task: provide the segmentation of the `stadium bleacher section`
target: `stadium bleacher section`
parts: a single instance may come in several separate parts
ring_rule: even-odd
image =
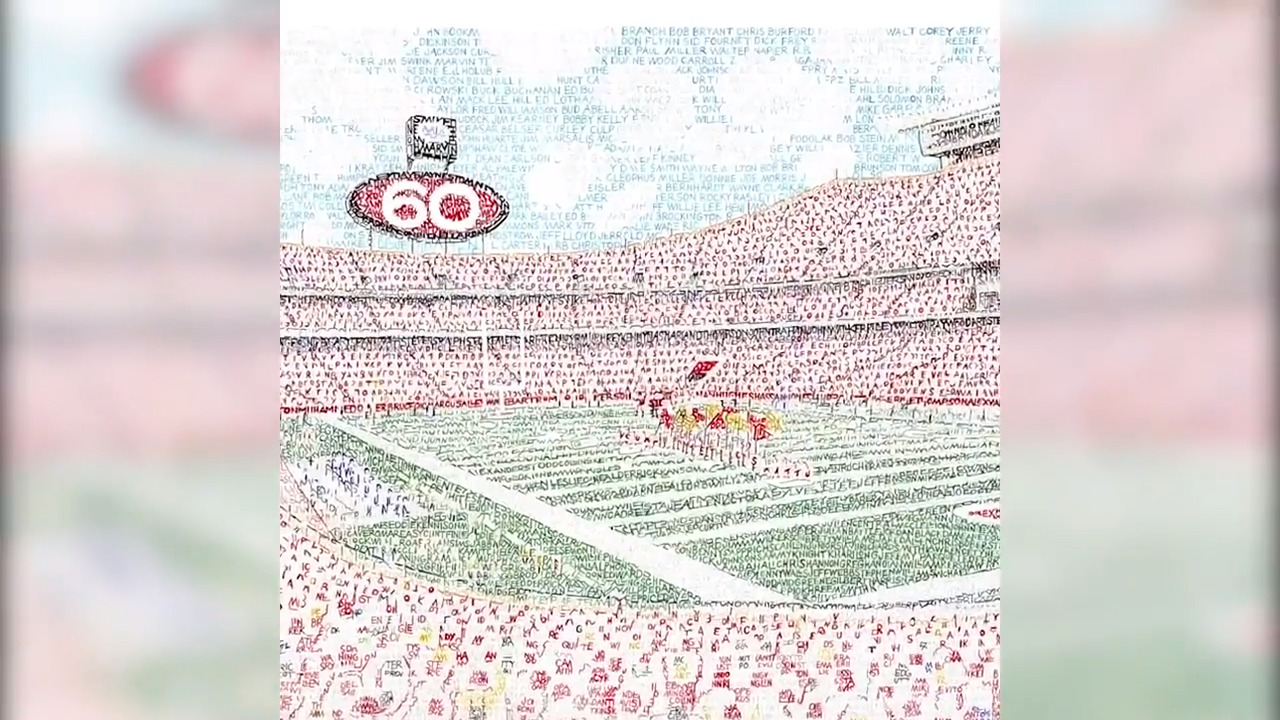
[[[999,613],[989,608],[850,610],[813,610],[800,614],[771,607],[726,607],[668,611],[520,603],[454,593],[363,559],[292,514],[306,507],[292,503],[281,507],[281,717],[308,717],[320,707],[342,707],[355,716],[561,718],[713,718],[717,719],[923,717],[987,720],[999,716]],[[331,631],[340,625],[361,625],[363,639]],[[282,471],[282,488],[293,483]]]
[[[998,155],[953,164],[937,173],[876,181],[836,180],[791,200],[701,231],[595,252],[524,255],[422,255],[284,245],[281,258],[282,406],[293,412],[308,408],[441,406],[508,402],[622,399],[663,388],[695,354],[711,354],[726,359],[718,380],[702,390],[725,397],[783,395],[840,400],[871,399],[904,403],[998,405],[998,296],[979,309],[972,268],[981,266],[988,276],[999,260]]]
[[[707,329],[746,324],[796,324],[871,319],[936,317],[974,311],[973,281],[962,273],[957,271],[921,277],[899,277],[870,280],[772,286],[700,292],[693,296],[686,292],[609,293],[493,296],[456,295],[392,298],[289,296],[282,298],[280,313],[281,330],[302,333],[331,330],[376,332],[388,330],[435,333],[520,331],[524,332],[634,328],[697,327]]]
[[[993,262],[999,260],[999,155],[956,164],[934,174],[875,180],[836,180],[787,201],[706,229],[632,245],[590,252],[488,255],[395,253],[283,244],[279,279],[287,288],[333,291],[420,291],[424,289],[519,290],[540,292],[607,291],[755,286],[868,275],[881,272]]]
[[[490,339],[484,345],[477,339],[433,338],[311,339],[286,343],[281,361],[282,406],[289,412],[358,405],[358,412],[380,405],[425,406],[465,406],[504,401],[512,404],[553,400],[627,400],[671,387],[688,369],[690,357],[709,354],[724,358],[724,367],[699,389],[705,395],[723,397],[791,397],[834,401],[877,400],[897,403],[999,405],[999,324],[987,322],[931,322],[881,327],[877,325],[834,328],[612,335],[575,337],[556,336]]]

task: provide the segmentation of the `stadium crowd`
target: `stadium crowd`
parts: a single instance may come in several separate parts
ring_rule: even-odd
[[[671,332],[581,336],[547,335],[518,338],[316,338],[283,340],[280,376],[282,406],[292,413],[307,408],[359,406],[360,411],[383,405],[449,406],[497,402],[629,400],[673,389],[689,371],[691,358],[718,357],[722,365],[699,385],[700,393],[719,397],[776,396],[852,401],[870,399],[892,402],[999,405],[999,327],[998,323],[927,322],[910,324],[681,333]]]
[[[732,291],[689,293],[656,292],[589,295],[412,297],[402,299],[332,296],[284,296],[280,302],[280,327],[286,331],[396,331],[429,333],[574,331],[605,328],[722,327],[726,325],[780,323],[816,323],[889,318],[921,318],[974,311],[973,281],[964,275],[944,274],[866,282],[772,287]]]
[[[285,296],[281,298],[280,328],[291,331],[398,331],[439,333],[520,331],[524,332],[663,327],[720,327],[745,324],[795,324],[874,319],[934,317],[974,311],[974,283],[966,274],[945,274],[814,285],[792,285],[692,293],[667,292],[491,296],[445,296],[406,298],[378,298],[339,296]]]
[[[729,720],[777,718],[851,720],[884,717],[990,720],[999,716],[999,612],[988,606],[880,610],[814,609],[798,612],[769,607],[719,607],[661,610],[616,606],[541,605],[459,595],[353,552],[329,538],[296,492],[292,496],[282,467],[280,612],[280,718],[387,716],[463,719],[702,718]]]
[[[720,288],[856,277],[896,270],[947,267],[999,259],[999,155],[955,164],[933,174],[874,180],[836,180],[791,199],[713,227],[633,245],[590,252],[488,255],[410,254],[283,244],[280,277],[285,287],[345,291],[438,289],[617,292],[636,289]]]

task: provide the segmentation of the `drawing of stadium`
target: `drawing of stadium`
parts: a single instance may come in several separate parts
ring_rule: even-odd
[[[379,254],[286,246],[283,263],[299,286],[283,292],[288,437],[301,458],[340,457],[349,463],[347,484],[323,484],[332,467],[292,464],[285,468],[308,494],[327,486],[325,510],[360,521],[341,533],[345,543],[428,576],[504,597],[629,598],[650,603],[759,602],[815,604],[887,598],[922,601],[997,589],[998,524],[977,522],[957,510],[992,503],[999,498],[998,385],[998,157],[989,152],[957,161],[935,174],[878,182],[839,179],[785,202],[713,228],[609,251],[559,256],[425,256],[404,280],[378,268]],[[467,515],[470,529],[455,559],[430,550],[456,541],[419,523],[420,536],[385,534],[438,507]],[[781,232],[798,217],[828,225],[771,259],[751,238]],[[341,322],[372,318],[383,329],[304,328],[294,305]],[[846,232],[865,221],[889,229],[881,238]],[[341,286],[358,275],[373,276],[374,289]],[[380,487],[379,504],[363,505],[368,482]],[[403,469],[386,478],[369,469],[388,462]],[[319,359],[320,377],[294,374]],[[409,517],[387,512],[390,505],[416,509]]]
[[[986,100],[901,124],[934,169],[872,178],[843,175],[696,227],[580,250],[518,251],[481,249],[487,235],[519,232],[524,199],[480,171],[463,172],[471,128],[445,113],[423,110],[404,120],[404,169],[380,168],[353,182],[344,206],[359,245],[285,241],[280,252],[282,659],[332,647],[322,678],[344,668],[363,678],[332,698],[288,666],[281,717],[318,717],[338,706],[355,715],[505,717],[798,717],[820,717],[949,716],[937,694],[922,711],[923,688],[959,693],[958,716],[976,720],[997,716],[1000,543],[1000,107]],[[366,679],[371,657],[395,673]],[[382,235],[404,244],[380,250]]]

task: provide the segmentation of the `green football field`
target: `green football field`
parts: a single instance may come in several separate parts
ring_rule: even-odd
[[[775,479],[666,450],[638,448],[618,441],[619,429],[653,429],[653,419],[637,417],[633,407],[553,408],[543,406],[517,409],[498,417],[480,410],[441,410],[436,416],[399,414],[353,422],[400,447],[430,452],[447,463],[521,493],[523,498],[564,509],[603,528],[672,550],[805,604],[843,600],[869,591],[998,569],[1000,527],[970,522],[951,512],[959,505],[999,501],[999,427],[860,418],[816,408],[787,411],[782,431],[766,442],[769,452],[809,464],[813,482],[803,487],[778,487]],[[381,471],[402,482],[406,491],[483,517],[476,530],[416,546],[413,564],[435,573],[475,579],[478,565],[486,569],[478,583],[487,590],[512,594],[599,595],[609,592],[658,603],[693,599],[664,583],[652,583],[640,572],[618,572],[614,562],[560,541],[548,548],[547,529],[522,519],[519,508],[484,508],[401,464]],[[527,557],[529,547],[556,553],[565,567],[534,566]],[[463,561],[441,569],[438,548],[463,546]]]

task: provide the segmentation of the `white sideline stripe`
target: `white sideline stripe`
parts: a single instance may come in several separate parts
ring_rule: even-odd
[[[845,455],[834,451],[836,446],[799,450],[786,453],[798,457],[814,458],[813,463],[833,461],[839,462],[851,459],[872,459],[890,457],[907,454],[919,456],[931,454],[966,453],[999,453],[999,446],[990,444],[970,443],[947,443],[936,440],[923,440],[918,442],[886,444],[862,447],[854,443],[837,446],[842,449],[858,449],[854,453]]]
[[[994,453],[998,458],[999,446],[988,438],[926,436],[917,441],[901,438],[884,439],[853,436],[820,423],[814,423],[816,432],[804,434],[804,449],[798,449],[797,443],[774,443],[775,452],[796,457],[825,456],[811,463],[816,467],[848,462],[887,459],[899,460],[934,455],[956,455],[968,453]],[[484,466],[470,468],[495,476],[524,475],[537,471],[531,466],[539,459],[534,453],[547,450],[568,451],[557,469],[578,468],[588,475],[599,461],[615,462],[630,457],[618,452],[618,446],[609,444],[609,438],[594,438],[592,433],[574,432],[570,430],[560,436],[552,446],[528,444],[512,449],[509,443],[500,443],[501,450],[487,451],[456,461],[465,466]],[[434,445],[439,453],[452,454],[440,447],[445,445],[452,450],[475,450],[475,444],[458,443],[454,434],[442,435],[415,433],[408,437],[396,437],[413,445]],[[647,457],[637,461],[635,470],[668,467],[686,462],[690,459],[671,450],[666,457]],[[866,445],[868,452],[835,453],[830,440],[837,440],[846,447]],[[545,477],[523,477],[505,481],[506,486],[515,487],[544,482]],[[601,439],[603,444],[585,448],[578,447],[577,443],[584,439]],[[513,467],[501,467],[502,462],[512,461]]]
[[[1001,588],[1000,569],[957,576],[941,577],[872,591],[849,597],[828,601],[832,604],[888,603],[916,602],[945,599]]]
[[[588,474],[622,458],[616,455],[600,455],[588,458],[567,454],[561,458],[557,458],[554,465],[541,468],[536,467],[534,461],[541,460],[546,462],[547,458],[529,458],[518,463],[505,465],[500,461],[493,461],[487,458],[468,459],[468,463],[483,466],[484,471],[493,475],[496,479],[500,478],[512,486],[541,482],[547,478],[537,475],[547,470],[577,470],[584,474]],[[523,477],[532,474],[532,477]]]
[[[584,435],[567,444],[558,439],[554,445],[543,443],[531,443],[517,447],[514,451],[507,450],[475,453],[475,457],[467,458],[467,462],[482,462],[493,467],[495,472],[510,473],[521,473],[533,471],[532,465],[545,450],[566,451],[561,467],[590,466],[585,460],[600,459],[615,460],[628,459],[630,455],[619,452],[619,445],[612,438],[601,439],[601,444],[583,448],[576,443],[586,439],[598,439]],[[439,452],[454,452],[465,449],[475,451],[475,444],[446,445],[426,438],[404,438],[418,444],[437,447]],[[674,456],[670,459],[656,458],[647,458],[659,465],[665,460],[672,463],[682,460]],[[502,443],[504,449],[512,446],[508,443]],[[525,478],[522,482],[533,481]]]
[[[944,479],[872,485],[833,491],[742,501],[734,503],[696,508],[690,508],[653,514],[603,519],[597,521],[612,527],[641,522],[675,520],[731,513],[751,508],[772,507],[806,501],[857,496],[875,492],[891,492],[961,485],[1000,478],[999,472],[978,475],[953,477]]]
[[[732,537],[776,530],[784,530],[798,527],[820,525],[854,519],[907,512],[935,507],[998,499],[1000,492],[973,495],[953,496],[914,503],[884,506],[837,513],[790,518],[776,518],[703,531],[652,538],[647,538],[660,546]]]
[[[980,432],[931,432],[927,430],[913,431],[892,423],[864,423],[847,426],[833,426],[830,419],[805,419],[785,423],[782,434],[776,439],[785,442],[790,438],[786,433],[790,432],[807,437],[826,439],[857,439],[883,443],[894,440],[912,440],[919,437],[940,438],[968,441],[985,441],[998,440],[999,434],[994,427]],[[507,424],[507,429],[534,432],[556,432],[579,439],[589,436],[590,430],[584,430],[580,422],[592,418],[596,424],[592,429],[614,430],[626,427],[656,427],[656,423],[649,418],[621,417],[590,417],[550,418],[548,422],[525,423],[517,427]],[[416,430],[419,436],[445,441],[459,438],[458,430],[475,429],[475,423],[463,421],[457,422],[435,422],[426,427],[416,423],[405,423],[384,427],[389,430]]]
[[[886,459],[891,460],[903,460],[941,455],[975,455],[999,457],[999,447],[975,445],[943,445],[935,440],[892,447],[889,452],[861,452],[843,455],[833,454],[829,457],[813,461],[812,465],[816,468],[847,462],[862,462]],[[596,452],[588,453],[583,449],[566,458],[557,468],[579,468],[588,474],[592,469],[592,464],[600,460],[606,460],[611,463],[628,458],[614,448],[589,448]],[[689,457],[674,454],[670,457],[647,457],[637,462],[637,470],[649,467],[659,468],[689,462]],[[522,459],[518,470],[505,467],[497,467],[491,472],[503,475],[532,472],[528,459]],[[808,457],[832,451],[829,447],[793,452],[780,448],[776,452],[796,457]],[[512,486],[541,482],[543,478],[534,477],[512,480],[507,483]],[[522,458],[528,458],[531,448],[522,451]],[[485,461],[495,460],[486,456]],[[493,461],[485,465],[496,465]]]
[[[825,463],[814,463],[815,470],[838,463],[853,462],[872,462],[883,459],[904,460],[941,455],[959,456],[958,459],[911,466],[887,466],[877,469],[844,471],[816,477],[815,481],[837,478],[853,478],[892,472],[908,472],[918,469],[947,468],[987,461],[999,463],[999,454],[967,454],[962,451],[943,450],[854,458],[843,458]],[[652,482],[689,479],[694,480],[716,477],[728,471],[725,467],[700,471],[691,469],[687,472],[658,477],[647,477],[602,483],[582,483],[531,492],[537,497],[546,498],[599,489],[616,489],[643,485]],[[668,469],[693,461],[683,458],[664,460],[657,458],[646,458],[635,462],[631,467],[622,468],[620,472],[631,472]],[[590,475],[596,469],[588,465],[574,463],[558,467],[579,468],[581,472],[558,476],[564,480],[579,479]],[[661,494],[663,498],[674,499],[682,496],[669,494],[679,492],[690,493],[689,497],[716,494],[723,490],[702,488],[684,491],[671,491]],[[509,487],[520,488],[547,481],[545,476],[503,481]],[[598,501],[603,508],[614,502],[621,503],[633,500],[646,501],[659,495],[637,498],[613,499]],[[494,479],[501,479],[507,474],[507,470],[493,470]],[[590,503],[572,506],[578,508],[593,507]],[[758,485],[765,486],[769,482],[761,481]],[[618,458],[610,457],[611,462]]]
[[[540,454],[549,450],[565,452],[562,458],[563,462],[557,461],[557,468],[581,467],[588,468],[593,464],[616,459],[622,456],[615,453],[611,455],[594,448],[577,448],[570,446],[553,446],[525,447],[519,455],[506,458],[488,452],[486,448],[471,446],[452,448],[445,448],[429,440],[414,439],[407,439],[411,445],[437,448],[436,452],[444,456],[456,456],[456,462],[471,465],[483,465],[489,472],[506,475],[517,475],[540,471],[535,464],[546,459],[550,456]],[[522,478],[517,482],[529,482],[537,478]]]
[[[508,433],[540,437],[549,433],[554,433],[560,436],[557,440],[580,440],[594,437],[594,431],[602,430],[611,436],[616,430],[632,426],[628,423],[599,422],[590,429],[584,429],[581,423],[583,418],[573,418],[571,422],[557,423],[553,417],[550,424],[542,423],[530,423],[521,427],[504,426]],[[457,431],[477,429],[469,423],[458,423],[450,425],[432,425],[428,431],[424,432],[422,426],[407,425],[386,429],[392,432],[410,431],[420,439],[456,446],[466,446],[472,438]]]
[[[595,490],[610,490],[637,487],[652,483],[688,480],[700,480],[748,472],[740,468],[722,468],[695,470],[658,477],[642,477],[604,483],[582,483],[531,492],[534,497],[546,499]],[[999,455],[964,455],[960,453],[946,453],[963,455],[960,459],[943,462],[920,463],[906,466],[889,466],[871,469],[856,469],[813,478],[816,483],[830,479],[851,479],[929,469],[946,469],[988,461],[999,462]],[[569,506],[574,509],[584,509],[636,502],[659,502],[666,499],[720,494],[750,487],[765,487],[771,485],[770,481],[763,480],[752,484],[740,483],[710,488],[702,488],[680,491],[668,491],[654,495],[591,501]],[[623,472],[665,469],[693,460],[680,459],[667,462],[647,462],[658,458],[645,458]],[[518,488],[542,482],[547,479],[534,477],[505,481],[507,487]],[[941,454],[933,451],[882,456],[887,459],[904,460]],[[584,472],[563,476],[564,480],[591,475],[591,467],[583,467]],[[843,459],[835,462],[858,462],[859,460]],[[494,470],[494,475],[500,478],[504,473]]]
[[[706,497],[749,489],[762,489],[772,487],[776,479],[770,479],[705,488],[667,491],[650,495],[582,502],[563,506],[572,510],[599,509],[635,503],[655,503],[694,497]],[[980,459],[901,466],[887,466],[879,468],[857,469],[812,477],[813,486],[820,486],[833,481],[858,480],[930,469],[942,470],[956,468],[966,465],[987,464]],[[605,489],[605,485],[582,487],[582,490]],[[893,489],[907,485],[893,485],[885,489]],[[644,484],[637,481],[631,484]]]
[[[652,476],[604,483],[584,484],[541,491],[529,494],[539,498],[550,498],[596,490],[609,490],[636,487],[662,482],[677,482],[685,480],[701,480],[746,473],[743,469],[735,467],[729,468],[723,468],[677,473],[665,476]]]
[[[606,464],[618,463],[624,465],[620,472],[655,470],[676,468],[688,462],[686,458],[643,457],[639,458],[622,455],[614,455],[606,458],[608,462],[589,465],[568,462],[556,465],[554,469],[571,468],[579,472],[556,476],[565,479],[571,479],[585,477],[604,470]],[[513,487],[520,487],[545,481],[549,478],[535,476],[509,480],[505,483]],[[506,475],[509,471],[503,469],[494,471],[496,475]],[[527,473],[531,470],[521,470],[520,473]]]
[[[776,451],[800,457],[810,457],[830,452],[834,444],[879,450],[886,447],[920,451],[922,447],[944,449],[948,451],[983,450],[999,452],[998,437],[965,435],[921,435],[919,439],[899,433],[886,438],[832,429],[828,423],[807,422],[791,426],[804,437],[795,439],[784,436],[771,443]],[[579,427],[569,426],[556,441],[555,449],[572,451],[574,465],[582,465],[583,456],[607,457],[616,454],[616,446],[610,446],[607,438],[602,438],[603,444],[588,448],[580,448],[577,443],[586,439],[596,439],[593,433],[581,431]],[[417,444],[429,445],[450,451],[474,449],[474,443],[459,442],[455,433],[414,433],[412,437],[403,438]],[[536,448],[526,445],[512,449],[509,444],[501,443],[500,448],[484,454],[483,459],[497,462],[516,461],[525,465],[531,450],[546,449],[546,445]],[[893,452],[859,452],[835,458],[837,462],[852,458],[889,455]]]
[[[375,447],[409,462],[447,482],[488,499],[568,537],[596,548],[692,594],[704,601],[735,602],[792,602],[792,598],[741,579],[641,538],[630,537],[580,518],[505,487],[494,481],[468,473],[444,462],[433,454],[407,449],[359,427],[355,427],[336,417],[320,416],[322,421]]]

